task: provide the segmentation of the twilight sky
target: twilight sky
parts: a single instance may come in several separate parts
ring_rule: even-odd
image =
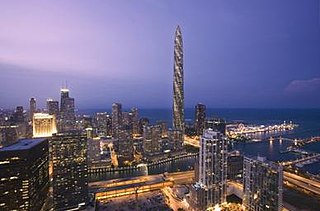
[[[177,25],[181,25],[184,43],[185,107],[192,107],[200,101],[210,107],[248,107],[253,108],[286,107],[320,107],[320,11],[319,0],[242,0],[214,0],[203,1],[169,0],[142,0],[138,1],[122,0],[107,1],[97,0],[92,1],[84,0],[27,1],[3,0],[0,5],[0,108],[13,108],[17,105],[27,106],[30,97],[36,97],[39,107],[43,107],[48,97],[59,99],[59,90],[66,80],[78,108],[110,108],[113,102],[121,102],[124,107],[136,106],[140,108],[170,108],[172,103],[173,55],[174,32]]]

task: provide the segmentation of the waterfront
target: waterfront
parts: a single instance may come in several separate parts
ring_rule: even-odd
[[[292,121],[299,126],[292,131],[282,134],[282,138],[308,138],[312,136],[320,136],[320,109],[208,109],[207,116],[212,116],[225,118],[229,122],[235,121],[242,122],[249,124],[262,124],[266,125],[271,124],[280,124],[284,121]],[[236,143],[232,145],[232,149],[241,151],[244,155],[256,156],[258,155],[267,157],[267,159],[274,161],[287,161],[296,159],[300,157],[300,155],[292,152],[286,153],[280,153],[293,143],[286,139],[281,140],[276,137],[271,143],[267,137],[261,137],[265,140],[248,143]],[[150,167],[148,170],[149,175],[167,172],[183,171],[193,169],[196,158],[192,157],[190,158],[184,158],[179,160],[175,160]],[[167,121],[169,128],[171,124],[171,109],[141,109],[139,111],[141,117],[148,117],[151,123],[154,123],[158,120],[163,120]],[[126,171],[128,172],[122,171],[93,175],[91,179],[95,181],[100,179],[102,180],[135,176],[140,176],[146,174],[146,172],[131,170]],[[307,164],[300,169],[314,174],[320,174],[320,164],[319,162],[310,164]],[[311,152],[320,153],[320,142],[316,142],[303,146],[302,149]],[[186,109],[186,119],[193,122],[193,109]],[[87,110],[78,112],[92,115],[94,112],[98,112],[101,110]]]

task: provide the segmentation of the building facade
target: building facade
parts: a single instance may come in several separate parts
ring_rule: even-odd
[[[283,180],[282,182],[283,175],[283,171],[282,166],[275,163],[269,162],[264,158],[260,157],[254,158],[244,157],[243,176],[243,189],[244,193],[243,204],[248,211],[260,211],[267,210],[278,211],[282,210],[282,204]]]
[[[206,112],[206,106],[200,103],[195,106],[195,118],[194,127],[197,135],[202,135],[203,131],[205,128]]]
[[[174,51],[174,69],[173,90],[173,129],[176,130],[180,130],[184,135],[184,81],[183,60],[183,45],[181,29],[178,25],[175,32]]]
[[[63,88],[61,90],[60,113],[60,131],[67,131],[75,128],[75,100],[69,96],[69,89]]]
[[[47,103],[46,107],[47,105],[47,110],[50,115],[54,115],[57,120],[59,117],[59,102],[52,99],[47,99],[47,100],[46,104]]]
[[[27,210],[36,211],[40,210],[46,200],[49,189],[49,147],[47,139],[23,139],[12,145],[0,149],[0,210]]]
[[[33,115],[36,111],[36,99],[32,97],[30,100],[29,104],[30,103],[29,107],[30,105],[29,110],[30,108],[30,118],[32,121]]]
[[[68,132],[54,134],[51,141],[53,168],[53,193],[54,209],[58,210],[77,209],[85,206],[88,201],[88,178],[87,155],[87,140],[86,135],[76,131]]]
[[[201,137],[200,142],[199,167],[199,179],[196,185],[197,189],[197,207],[201,210],[217,208],[226,202],[227,188],[227,139],[222,133],[215,131],[211,129],[207,129]]]
[[[55,116],[44,113],[35,113],[33,116],[33,136],[34,138],[43,137],[51,137],[52,135],[53,134],[57,132],[56,121]]]
[[[112,135],[114,138],[118,138],[119,132],[122,126],[122,105],[119,103],[113,103],[112,106]]]

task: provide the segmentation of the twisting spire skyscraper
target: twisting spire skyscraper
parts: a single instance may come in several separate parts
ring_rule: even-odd
[[[183,48],[182,35],[181,30],[179,25],[178,25],[175,32],[174,53],[174,70],[173,91],[173,128],[174,130],[178,130],[184,133],[184,83],[183,62]]]

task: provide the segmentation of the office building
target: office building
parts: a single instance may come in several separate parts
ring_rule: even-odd
[[[0,210],[27,210],[36,211],[40,210],[47,198],[49,187],[49,158],[48,139],[24,139],[26,140],[21,140],[14,144],[0,149]]]
[[[13,113],[12,122],[16,123],[17,124],[21,124],[25,123],[24,115],[24,111],[23,106],[17,106],[15,112]]]
[[[63,88],[61,90],[60,113],[60,117],[61,123],[60,130],[65,131],[69,130],[74,129],[75,125],[75,100],[69,96],[69,89]]]
[[[120,165],[124,165],[127,163],[132,161],[134,157],[133,139],[132,134],[132,129],[128,127],[122,127],[118,132],[118,137],[116,142],[116,146],[118,158]]]
[[[243,157],[240,153],[239,151],[234,151],[230,153],[228,153],[227,164],[228,162],[227,172],[227,176],[228,180],[232,180],[237,181],[242,180],[243,172]]]
[[[174,151],[178,151],[182,149],[183,147],[183,135],[182,131],[178,130],[171,130],[167,133],[169,134],[169,139],[172,144],[173,148]]]
[[[200,142],[199,165],[199,172],[198,176],[199,179],[195,186],[196,190],[197,203],[196,207],[201,210],[212,209],[219,208],[222,204],[226,203],[227,187],[227,142],[226,138],[222,133],[215,131],[211,129],[207,129],[201,137]]]
[[[97,113],[95,116],[94,123],[95,121],[95,128],[96,126],[98,136],[103,137],[112,136],[112,120],[111,116],[107,113],[105,112],[101,112],[103,113]]]
[[[30,109],[29,107],[30,111],[30,119],[32,120],[33,119],[33,115],[36,111],[36,99],[32,97],[30,100]]]
[[[101,159],[101,153],[100,142],[100,138],[91,138],[87,137],[87,141],[88,151],[87,156],[88,154],[88,164],[90,165],[94,163],[99,162]],[[91,130],[87,130],[87,134],[89,131]]]
[[[143,140],[143,145],[144,153],[147,157],[148,156],[161,152],[161,126],[159,125],[155,125],[153,126],[146,126],[144,127]]]
[[[47,110],[50,115],[54,115],[57,120],[59,117],[59,102],[52,99],[47,99]]]
[[[55,116],[44,113],[35,113],[33,116],[33,136],[34,138],[43,137],[51,137],[53,133],[56,133],[57,131]]]
[[[195,106],[195,120],[194,125],[195,131],[197,135],[202,135],[203,131],[205,128],[206,112],[206,106],[200,103]]]
[[[173,129],[181,131],[183,135],[184,133],[184,81],[183,60],[183,46],[182,35],[181,30],[179,26],[177,26],[175,34],[174,49],[174,69],[173,90]]]
[[[282,166],[275,163],[269,162],[263,157],[258,157],[255,158],[244,157],[243,174],[243,189],[244,193],[243,204],[247,211],[253,211],[268,210],[277,211],[282,211],[282,204],[283,180],[283,173]]]
[[[122,105],[119,103],[113,103],[112,106],[112,135],[114,138],[118,138],[119,131],[122,126]]]
[[[86,205],[88,201],[88,178],[87,155],[87,140],[86,135],[76,131],[72,131],[70,132],[58,133],[53,135],[52,140],[50,144],[52,149],[53,173],[53,179],[52,183],[53,187],[53,193],[54,209],[59,210],[78,209]]]

